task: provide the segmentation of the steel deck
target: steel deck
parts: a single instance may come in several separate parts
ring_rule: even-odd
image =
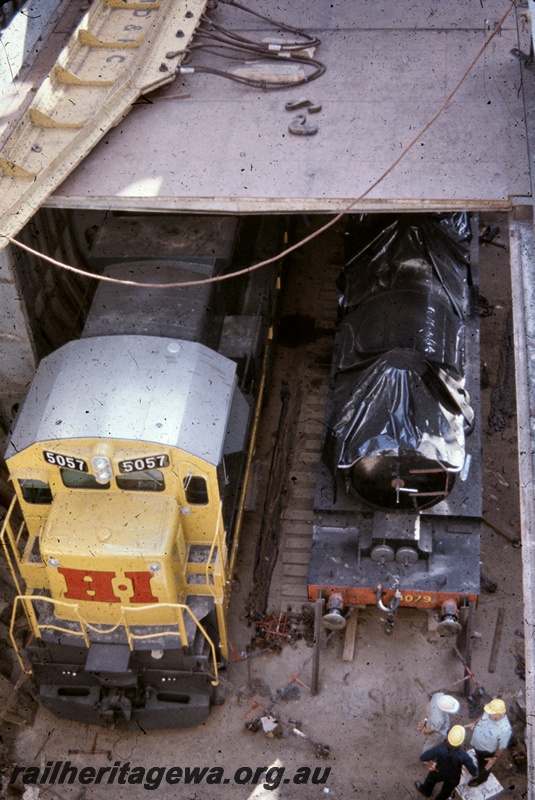
[[[313,3],[303,7],[289,0],[272,5],[265,0],[257,0],[255,10],[317,35],[322,42],[313,55],[327,66],[325,74],[311,83],[289,89],[262,92],[215,75],[183,74],[166,88],[153,93],[103,140],[46,203],[57,207],[230,212],[328,212],[341,210],[364,193],[385,173],[444,103],[510,5],[502,0],[440,4],[427,0],[422,3],[361,2]],[[356,207],[360,210],[421,210],[509,208],[511,196],[531,196],[524,89],[533,76],[511,49],[529,50],[529,31],[520,9],[512,11],[446,108],[401,161]],[[295,114],[284,109],[286,103],[303,97],[322,105],[322,110],[307,119],[319,127],[316,136],[293,136],[287,129]],[[252,20],[221,3],[209,17],[247,35],[262,38],[271,33],[264,23]],[[214,58],[194,52],[190,65],[215,63]]]

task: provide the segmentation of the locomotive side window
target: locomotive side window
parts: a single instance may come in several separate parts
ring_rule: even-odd
[[[163,473],[159,470],[153,469],[151,470],[133,472],[116,477],[116,482],[119,489],[131,491],[164,491],[165,487],[165,483]]]
[[[80,489],[110,489],[110,482],[103,484],[97,482],[95,477],[92,474],[64,468],[59,470],[64,484],[67,488]]]
[[[43,481],[35,479],[20,479],[19,483],[23,499],[28,503],[33,504],[51,504],[53,499],[51,490],[49,484]]]
[[[208,493],[206,480],[202,477],[198,476],[188,475],[184,480],[184,487],[187,503],[191,505],[204,505],[208,504]]]

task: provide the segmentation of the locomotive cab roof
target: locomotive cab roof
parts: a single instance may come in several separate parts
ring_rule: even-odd
[[[36,443],[65,439],[116,439],[152,442],[179,448],[213,465],[220,462],[226,436],[236,382],[234,362],[199,343],[147,336],[105,336],[78,340],[69,343],[42,360],[9,438],[5,458],[9,458]]]

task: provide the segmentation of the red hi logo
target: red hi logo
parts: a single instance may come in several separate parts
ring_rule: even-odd
[[[95,571],[63,568],[59,567],[58,572],[64,576],[67,587],[67,591],[64,596],[67,599],[111,603],[120,603],[122,599],[115,594],[112,580],[117,577],[115,572],[107,571]],[[131,581],[133,595],[127,599],[131,603],[137,603],[146,604],[159,602],[158,598],[153,595],[150,585],[153,573],[145,572],[124,572],[125,577]],[[125,591],[129,588],[123,583],[118,588]]]

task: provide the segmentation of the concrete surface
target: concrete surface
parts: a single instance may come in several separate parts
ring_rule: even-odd
[[[263,0],[254,4],[254,9],[318,35],[322,42],[315,55],[328,68],[321,78],[292,90],[258,91],[218,76],[197,73],[178,77],[167,89],[153,93],[147,103],[139,103],[124,121],[111,131],[48,201],[54,206],[227,211],[233,212],[339,210],[366,191],[382,176],[443,104],[510,5],[502,0],[438,2],[405,0],[396,3],[343,1],[308,3],[305,11],[288,0],[273,5]],[[441,115],[358,208],[469,208],[508,207],[510,197],[531,195],[524,88],[533,76],[510,51],[515,47],[528,52],[530,29],[521,6],[508,15],[501,28]],[[315,136],[291,136],[287,129],[293,115],[285,110],[285,103],[304,96],[323,106],[313,119],[320,129]],[[260,23],[220,3],[212,18],[260,38],[270,31]],[[191,64],[214,64],[213,56],[195,52]]]

